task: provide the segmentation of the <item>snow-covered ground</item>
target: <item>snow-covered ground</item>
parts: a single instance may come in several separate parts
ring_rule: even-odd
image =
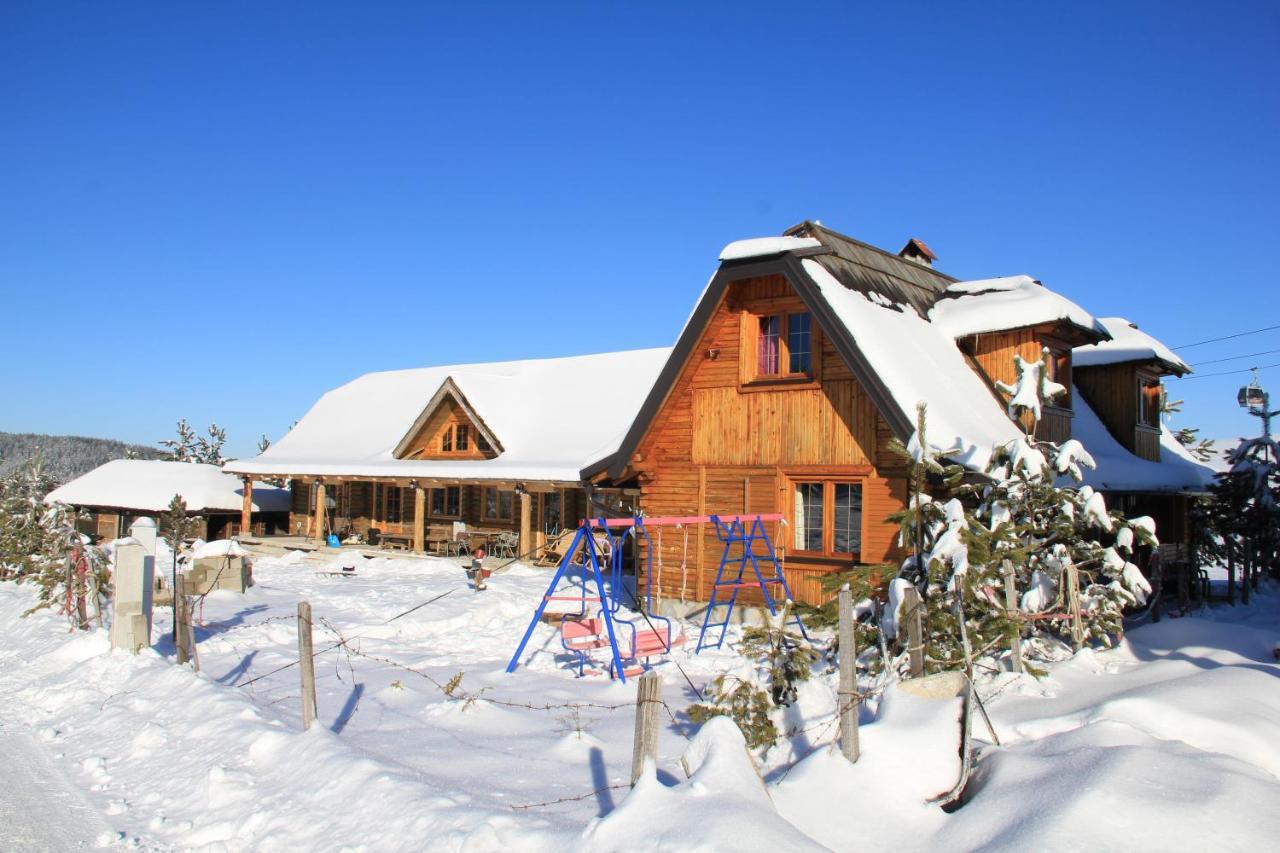
[[[635,685],[572,676],[551,626],[539,627],[516,674],[503,672],[549,576],[545,571],[516,566],[476,594],[452,560],[364,559],[353,578],[316,574],[332,558],[293,556],[256,562],[256,585],[245,596],[218,591],[203,603],[198,675],[173,663],[167,610],[156,610],[156,647],[136,657],[109,650],[105,632],[71,635],[53,614],[19,617],[34,601],[31,589],[0,583],[0,749],[11,762],[21,743],[22,773],[50,790],[45,838],[156,849],[267,850],[834,849],[1258,849],[1280,835],[1280,674],[1271,652],[1280,635],[1280,593],[1260,595],[1249,608],[1223,608],[1138,629],[1117,650],[1083,653],[1054,667],[1047,680],[999,675],[981,685],[1001,746],[977,723],[981,755],[965,806],[950,814],[922,803],[956,779],[956,701],[933,702],[892,688],[863,707],[862,760],[851,766],[832,751],[835,674],[807,683],[786,721],[794,736],[771,750],[756,776],[733,726],[708,724],[697,734],[682,713],[695,695],[674,664],[662,666],[666,709],[656,772],[629,789]],[[301,733],[296,655],[296,603],[310,600],[316,623],[319,725]],[[697,687],[739,661],[730,649],[694,656],[686,646],[673,656]],[[16,771],[2,777],[0,815],[30,811],[31,789],[15,792]],[[443,688],[462,673],[450,697]]]

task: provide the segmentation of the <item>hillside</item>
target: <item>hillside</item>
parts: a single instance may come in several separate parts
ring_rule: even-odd
[[[0,476],[6,476],[12,471],[24,465],[39,452],[43,456],[44,471],[59,484],[67,482],[108,461],[127,457],[132,453],[136,458],[159,459],[167,456],[167,452],[157,447],[131,444],[111,439],[76,436],[57,436],[40,434],[0,432]]]

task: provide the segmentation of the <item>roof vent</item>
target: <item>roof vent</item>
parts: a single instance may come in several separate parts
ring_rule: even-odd
[[[897,255],[903,258],[931,268],[937,257],[922,241],[916,238],[911,238]]]

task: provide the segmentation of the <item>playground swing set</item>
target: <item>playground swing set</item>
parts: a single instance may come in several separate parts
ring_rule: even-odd
[[[777,602],[793,599],[778,557],[764,524],[783,520],[780,514],[720,516],[601,518],[582,520],[505,671],[512,673],[550,602],[575,602],[577,612],[564,612],[558,629],[562,647],[573,656],[579,676],[586,675],[592,652],[609,648],[608,675],[621,681],[651,668],[650,659],[667,654],[685,638],[673,636],[672,620],[651,612],[654,596],[652,581],[653,543],[648,530],[666,527],[686,527],[683,564],[687,565],[688,525],[710,523],[724,547],[694,652],[722,647],[741,589],[758,589],[770,614],[777,616]],[[637,550],[643,538],[645,560],[643,592],[630,592],[624,579],[625,544],[629,537]],[[629,594],[639,619],[622,617],[623,596]],[[607,568],[595,536],[598,530],[607,538]],[[790,621],[808,639],[802,622],[794,611]],[[567,581],[568,588],[560,590],[561,581]],[[782,598],[770,591],[773,586]],[[593,667],[592,674],[603,671]]]

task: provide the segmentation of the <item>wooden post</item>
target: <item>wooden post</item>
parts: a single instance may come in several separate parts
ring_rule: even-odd
[[[314,521],[313,528],[317,546],[324,547],[326,543],[326,521],[327,517],[326,498],[326,488],[323,481],[316,481],[316,499],[314,510]]]
[[[1070,618],[1073,647],[1078,652],[1083,646],[1083,630],[1080,606],[1080,589],[1078,567],[1073,563],[1068,563],[1066,568],[1068,589],[1068,613]]]
[[[520,493],[520,526],[518,554],[526,554],[533,548],[532,529],[532,495],[526,490],[522,489]]]
[[[1014,567],[1011,561],[1005,559],[1002,564],[1005,602],[1007,618],[1017,620],[1017,630],[1011,637],[1010,645],[1012,665],[1014,673],[1020,673],[1024,671],[1021,652],[1022,629],[1016,591],[1016,577]]]
[[[187,663],[190,658],[189,627],[188,607],[185,594],[185,577],[180,573],[175,576],[173,595],[173,612],[175,623],[175,641],[177,661],[179,665]]]
[[[646,757],[656,764],[659,716],[658,712],[661,704],[662,680],[660,674],[653,670],[649,670],[636,681],[638,685],[631,778],[633,788],[642,773]]]
[[[303,730],[309,729],[317,716],[316,692],[312,630],[312,614],[309,602],[300,601],[298,605],[298,646],[301,680]]]
[[[427,491],[424,487],[415,486],[415,495],[414,523],[413,540],[413,549],[415,553],[422,554],[425,550],[425,519],[427,496]]]
[[[839,674],[838,707],[840,722],[840,736],[842,753],[849,762],[856,762],[860,756],[859,733],[859,697],[857,691],[855,666],[857,654],[851,590],[846,583],[840,590],[838,596],[839,634]]]
[[[242,479],[242,500],[240,534],[240,539],[251,538],[252,534],[252,519],[253,491],[252,478],[247,476]]]
[[[909,671],[912,678],[918,678],[924,676],[924,644],[923,621],[923,606],[918,592],[913,585],[906,589],[904,597],[904,606],[906,610],[906,624],[908,636]]]

